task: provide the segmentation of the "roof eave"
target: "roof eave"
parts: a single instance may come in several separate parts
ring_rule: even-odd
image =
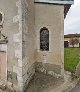
[[[64,7],[64,18],[66,18],[66,16],[71,6],[71,4],[65,4]]]

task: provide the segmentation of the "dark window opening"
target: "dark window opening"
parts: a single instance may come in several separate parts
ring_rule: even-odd
[[[68,48],[69,46],[69,42],[68,41],[64,41],[64,48]]]

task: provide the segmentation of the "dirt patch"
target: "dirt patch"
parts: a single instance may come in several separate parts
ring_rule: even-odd
[[[26,92],[51,92],[49,91],[60,85],[64,82],[63,79],[64,78],[57,78],[50,75],[45,75],[44,73],[40,73],[36,72],[33,78],[30,82],[28,86],[25,91]]]

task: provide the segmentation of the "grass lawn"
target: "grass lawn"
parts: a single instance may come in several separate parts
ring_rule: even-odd
[[[79,60],[80,52],[80,48],[65,48],[64,51],[64,66],[65,70],[72,72],[75,72],[76,67],[79,62],[80,58]]]

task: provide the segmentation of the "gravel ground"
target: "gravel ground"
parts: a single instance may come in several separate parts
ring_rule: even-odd
[[[77,84],[70,92],[80,92],[80,80]]]
[[[33,78],[30,82],[28,87],[26,88],[25,92],[51,92],[49,91],[60,85],[63,83],[63,79],[61,78],[56,78],[52,76],[48,75],[46,75],[43,73],[35,73],[34,77]]]

